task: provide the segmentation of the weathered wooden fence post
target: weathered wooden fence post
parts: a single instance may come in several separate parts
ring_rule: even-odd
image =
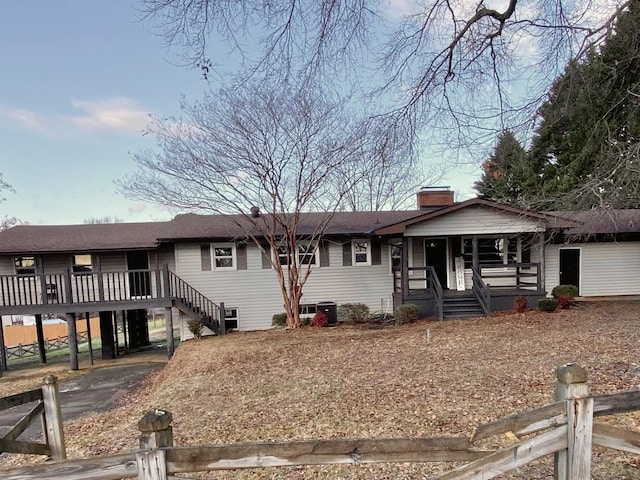
[[[166,464],[165,453],[162,447],[173,447],[172,416],[171,412],[163,410],[156,409],[148,412],[138,421],[138,427],[141,433],[139,438],[140,450],[142,451],[136,453],[136,458],[138,469],[138,475],[140,480],[168,480]]]
[[[45,434],[51,453],[51,458],[55,460],[62,460],[66,459],[66,451],[63,427],[63,422],[59,397],[59,389],[56,376],[48,375],[44,380],[42,388],[44,407],[44,416],[46,428]]]
[[[557,380],[555,394],[556,401],[567,401],[568,443],[568,449],[555,453],[554,480],[582,480],[591,478],[590,466],[591,461],[593,415],[593,398],[588,398],[587,374],[586,370],[576,364],[568,363],[560,366],[556,369]]]

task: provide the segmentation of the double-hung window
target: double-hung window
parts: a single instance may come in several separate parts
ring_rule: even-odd
[[[318,265],[318,252],[317,243],[313,242],[306,242],[297,242],[297,257],[298,265]],[[277,255],[279,264],[285,266],[290,264],[290,249],[288,245],[282,245],[277,247]]]
[[[222,244],[212,244],[213,258],[213,266],[214,270],[234,270],[237,268],[236,251],[235,244],[229,243]]]
[[[15,271],[16,275],[34,275],[36,272],[36,262],[34,256],[18,256],[14,257],[14,261]]]
[[[72,273],[90,273],[93,271],[92,260],[92,254],[76,254],[72,256]]]
[[[352,241],[352,265],[357,266],[362,266],[371,265],[371,244],[369,240],[363,239],[357,239]]]

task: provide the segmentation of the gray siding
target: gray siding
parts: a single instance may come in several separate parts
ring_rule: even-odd
[[[497,234],[545,231],[542,221],[502,211],[475,206],[460,210],[441,217],[437,217],[428,221],[408,227],[405,236],[437,236]]]
[[[247,247],[247,270],[222,270],[202,271],[200,251],[200,244],[178,244],[176,248],[176,271],[183,279],[216,303],[224,302],[226,307],[238,307],[239,326],[240,330],[270,329],[272,315],[283,311],[283,302],[275,271],[271,269],[263,269],[260,250],[250,243]],[[389,250],[385,243],[382,249],[381,265],[367,266],[343,266],[342,244],[329,242],[329,267],[314,267],[304,289],[303,304],[313,304],[323,301],[333,301],[338,304],[347,303],[366,303],[371,310],[392,309],[391,297],[393,285],[389,264]]]
[[[580,295],[587,297],[591,296],[640,295],[640,242],[609,242],[605,243],[580,243],[564,245],[547,245],[545,258],[546,264],[546,289],[549,293],[559,283],[559,249],[564,248],[580,248],[581,252],[580,279]]]

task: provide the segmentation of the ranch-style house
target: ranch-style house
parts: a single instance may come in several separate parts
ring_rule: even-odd
[[[334,316],[336,307],[346,303],[364,303],[373,311],[392,312],[399,304],[416,303],[422,316],[443,319],[488,315],[493,311],[513,308],[515,297],[526,296],[532,307],[558,284],[576,284],[582,297],[640,294],[640,211],[590,212],[534,212],[477,198],[456,203],[451,189],[426,188],[417,193],[418,209],[409,211],[337,212],[332,216],[320,240],[305,245],[305,238],[327,214],[304,213],[299,231],[302,245],[300,261],[313,268],[304,290],[301,314],[311,316],[321,307]],[[40,226],[17,226],[0,233],[0,315],[35,314],[37,326],[45,313],[65,316],[71,337],[75,335],[75,319],[96,311],[100,317],[103,358],[115,357],[114,318],[121,318],[132,348],[148,343],[147,310],[164,308],[169,333],[175,321],[183,339],[191,336],[185,322],[191,318],[200,318],[213,333],[271,328],[272,315],[284,311],[273,265],[284,254],[256,245],[250,223],[240,215],[206,215],[184,214],[166,222]],[[172,334],[167,336],[169,354],[173,349]]]

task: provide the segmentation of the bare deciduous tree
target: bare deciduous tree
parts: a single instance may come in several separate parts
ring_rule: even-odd
[[[169,45],[179,49],[188,63],[202,67],[207,74],[217,73],[224,61],[208,48],[212,38],[224,40],[241,59],[243,77],[254,75],[290,77],[292,73],[318,81],[343,83],[347,78],[390,96],[389,110],[412,126],[440,130],[437,135],[453,152],[465,147],[475,152],[493,142],[496,133],[507,128],[530,127],[535,111],[552,83],[570,59],[580,59],[593,47],[603,42],[612,32],[621,13],[634,0],[612,0],[606,3],[587,0],[543,0],[498,2],[447,0],[406,3],[411,8],[406,12],[393,12],[388,2],[356,0],[292,0],[228,2],[219,0],[141,0],[141,14],[156,25]]]
[[[299,308],[304,286],[314,266],[320,240],[335,211],[340,208],[346,194],[367,174],[360,123],[348,114],[346,102],[332,101],[329,94],[318,89],[275,88],[265,83],[252,82],[217,92],[192,105],[182,104],[186,118],[157,119],[151,130],[158,142],[159,152],[146,151],[135,156],[139,171],[120,182],[120,188],[127,196],[194,212],[233,214],[228,217],[244,232],[243,236],[256,244],[272,264],[282,293],[288,326],[294,328],[300,325]],[[313,222],[305,222],[305,212],[314,212]]]

